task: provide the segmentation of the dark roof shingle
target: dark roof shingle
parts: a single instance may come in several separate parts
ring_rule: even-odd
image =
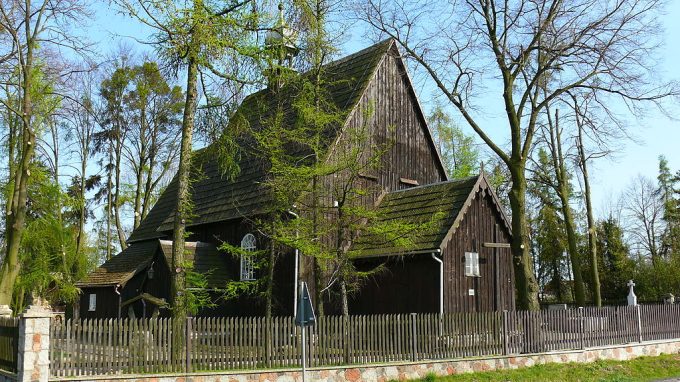
[[[459,214],[464,213],[466,200],[475,190],[479,180],[483,175],[470,177],[427,185],[391,192],[384,197],[379,205],[377,214],[379,223],[392,222],[399,222],[416,227],[417,231],[408,240],[408,247],[400,247],[395,245],[393,241],[387,242],[374,237],[366,239],[355,252],[355,257],[359,258],[406,254],[438,249],[441,245]]]
[[[120,285],[124,284],[136,274],[147,266],[153,258],[158,248],[158,240],[151,240],[130,245],[124,250],[115,256],[108,260],[94,271],[88,274],[85,279],[76,284],[80,287],[84,286],[91,287]]]
[[[172,241],[152,239],[140,242],[133,243],[120,253],[110,259],[77,284],[80,287],[91,287],[123,285],[134,276],[148,267],[160,248],[168,265],[172,263]],[[194,270],[198,273],[205,275],[209,288],[223,288],[229,277],[229,256],[219,252],[215,245],[202,242],[185,242],[185,259],[194,264]]]
[[[263,183],[267,173],[265,164],[260,160],[253,160],[252,156],[244,155],[239,162],[240,172],[233,178],[223,175],[210,147],[196,153],[194,157],[194,180],[192,184],[193,216],[189,226],[221,221],[257,214],[268,200]],[[325,90],[329,97],[330,102],[346,119],[363,94],[379,63],[395,42],[386,40],[368,48],[326,65],[324,69],[324,83],[329,84]],[[175,177],[168,186],[152,209],[136,230],[130,235],[129,242],[168,237],[164,232],[172,229],[176,198],[177,186]],[[275,109],[269,90],[265,89],[249,96],[245,99],[236,114],[242,116],[253,130],[260,128],[269,111]],[[341,126],[337,126],[326,134],[328,146],[332,142]],[[293,112],[288,112],[286,116],[287,123],[292,124],[294,120]],[[284,109],[294,110],[284,105]]]

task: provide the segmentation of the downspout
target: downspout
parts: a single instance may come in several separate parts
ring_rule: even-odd
[[[298,292],[299,274],[299,249],[296,247],[294,250],[294,288],[293,305],[292,310],[293,308],[293,316],[296,317],[297,307]],[[299,215],[289,209],[287,212],[296,219],[299,219]],[[299,233],[296,228],[296,239],[298,239]]]
[[[117,289],[121,286],[118,284],[114,286],[114,291],[118,296],[118,311],[117,316],[120,320],[121,312],[121,303],[122,305],[121,297],[122,299],[120,291]]]
[[[431,253],[432,258],[439,263],[439,278],[440,282],[439,293],[439,311],[440,317],[444,312],[444,268],[443,261],[435,255],[441,250],[437,250],[437,252]]]

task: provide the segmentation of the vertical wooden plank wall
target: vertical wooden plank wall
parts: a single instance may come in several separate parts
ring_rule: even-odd
[[[510,236],[506,229],[498,224],[498,213],[492,203],[491,197],[487,192],[483,191],[476,195],[466,213],[455,232],[445,245],[443,252],[445,285],[445,297],[444,308],[445,312],[477,312],[514,310],[514,275],[510,250],[506,248],[493,248],[485,247],[483,243],[510,243]],[[480,277],[471,277],[465,276],[464,263],[464,252],[479,252],[480,268]],[[469,294],[469,290],[474,290],[474,296]]]

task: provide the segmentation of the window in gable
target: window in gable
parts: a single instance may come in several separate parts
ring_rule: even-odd
[[[254,273],[254,258],[250,255],[242,254],[240,260],[240,280],[243,281],[255,280]],[[243,238],[241,242],[241,250],[248,252],[253,252],[257,250],[256,243],[256,239],[254,235],[248,232]]]
[[[480,277],[479,256],[478,252],[465,252],[465,276],[474,277]]]

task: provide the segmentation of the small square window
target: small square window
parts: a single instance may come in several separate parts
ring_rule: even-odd
[[[479,256],[478,252],[465,252],[465,276],[474,277],[480,277]]]
[[[88,312],[89,310],[91,312],[96,311],[96,294],[89,294],[89,303]]]

